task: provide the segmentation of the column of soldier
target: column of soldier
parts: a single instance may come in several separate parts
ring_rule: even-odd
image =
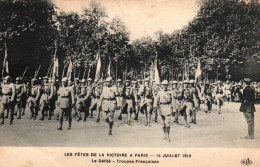
[[[114,82],[112,77],[108,77],[105,81],[101,80],[93,83],[91,78],[79,80],[77,77],[73,82],[67,78],[62,78],[61,82],[53,80],[43,76],[42,80],[33,79],[28,83],[23,83],[20,77],[16,78],[15,83],[11,83],[11,77],[6,75],[1,86],[1,125],[5,125],[5,119],[10,118],[9,124],[12,125],[15,115],[19,120],[25,113],[25,109],[30,110],[30,119],[35,120],[39,117],[42,122],[47,117],[50,121],[53,115],[59,122],[59,126],[58,130],[62,130],[63,126],[63,118],[68,121],[68,129],[70,131],[73,117],[77,117],[77,121],[87,121],[87,118],[93,118],[93,111],[97,111],[97,124],[101,121],[101,113],[104,113],[104,120],[108,123],[109,129],[108,134],[112,136],[112,129],[114,120],[114,116],[116,109],[119,113],[118,120],[122,120],[122,115],[126,113],[127,124],[131,125],[131,120],[138,121],[139,113],[145,114],[145,126],[151,127],[151,116],[154,115],[156,123],[158,119],[158,114],[161,121],[166,140],[170,141],[169,135],[170,131],[170,127],[172,123],[179,124],[179,116],[183,116],[185,121],[185,127],[190,128],[192,123],[197,125],[196,114],[201,109],[199,104],[204,104],[206,107],[205,113],[211,113],[212,105],[216,104],[218,108],[218,114],[222,113],[221,107],[224,101],[239,101],[243,88],[241,83],[233,83],[228,80],[223,85],[220,80],[215,83],[210,83],[207,81],[197,83],[193,80],[175,81],[169,81],[165,80],[159,85],[147,78],[143,80],[140,79],[131,81],[126,79],[123,84],[121,78]],[[259,84],[257,84],[256,91],[259,100]],[[130,117],[134,114],[134,118]]]

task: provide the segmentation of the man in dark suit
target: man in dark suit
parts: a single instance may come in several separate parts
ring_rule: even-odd
[[[248,135],[243,138],[245,139],[254,139],[254,112],[256,111],[255,108],[254,104],[255,102],[255,92],[253,88],[250,85],[251,80],[249,78],[245,78],[244,80],[246,85],[243,91],[241,107],[240,105],[240,111],[243,112],[244,115],[248,125]]]

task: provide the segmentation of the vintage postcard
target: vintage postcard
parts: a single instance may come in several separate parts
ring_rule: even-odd
[[[260,0],[0,0],[0,67],[1,71],[0,100],[0,166],[16,167],[77,166],[149,166],[164,167],[168,166],[199,167],[227,167],[260,166],[260,18]]]

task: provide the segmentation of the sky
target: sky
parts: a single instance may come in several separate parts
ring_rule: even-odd
[[[153,36],[154,32],[161,30],[166,33],[171,33],[182,28],[182,27],[187,25],[190,20],[191,22],[196,15],[199,8],[198,5],[197,0],[98,0],[101,4],[105,8],[109,18],[120,17],[125,24],[127,29],[130,33],[130,41],[140,38],[144,36]],[[90,0],[54,0],[54,2],[58,8],[62,11],[67,12],[81,12],[83,7],[88,7]]]

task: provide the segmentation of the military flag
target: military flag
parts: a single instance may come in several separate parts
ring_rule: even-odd
[[[2,74],[3,77],[5,73],[9,74],[9,69],[8,60],[7,47],[6,45],[5,48],[5,55],[3,63]]]
[[[197,83],[201,80],[201,76],[202,72],[201,69],[201,65],[200,60],[198,60],[198,64],[197,69],[195,75],[195,82]]]
[[[154,62],[154,77],[155,83],[160,84],[160,78],[158,68],[158,55],[156,51],[156,54]]]
[[[70,60],[67,72],[67,77],[70,81],[71,77],[71,74],[73,69],[73,65],[71,60]]]
[[[111,58],[109,56],[109,63],[107,69],[107,77],[111,77],[112,72],[111,71]]]
[[[55,78],[59,76],[58,71],[59,66],[58,59],[56,56],[57,48],[56,48],[54,56],[53,70],[53,72],[52,77],[54,81],[55,79]]]
[[[100,80],[101,76],[101,58],[100,53],[98,53],[97,58],[97,63],[95,76],[95,80],[93,81],[98,82]]]

